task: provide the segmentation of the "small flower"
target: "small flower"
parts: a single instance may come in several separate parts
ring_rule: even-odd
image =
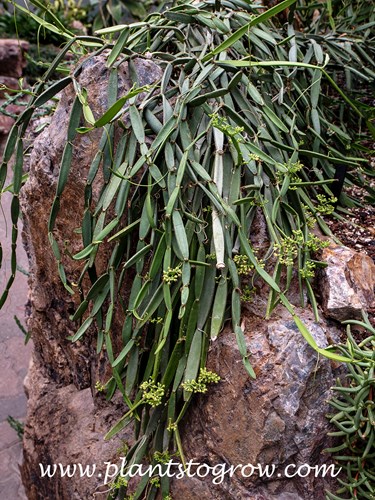
[[[171,456],[170,454],[167,450],[163,452],[158,452],[158,451],[154,453],[153,457],[155,461],[162,464],[166,464],[171,460]]]
[[[163,280],[166,284],[170,284],[174,282],[178,281],[179,277],[181,277],[182,273],[181,266],[176,266],[178,267],[172,268],[168,267],[167,271],[163,271]]]
[[[315,270],[316,264],[312,261],[311,260],[307,260],[307,261],[305,264],[304,268],[300,269],[299,272],[301,276],[305,279],[313,278],[315,275]]]
[[[293,237],[284,237],[280,243],[275,243],[275,254],[279,259],[280,263],[284,264],[287,266],[292,266],[294,261],[298,254],[298,247],[296,242]]]
[[[97,381],[95,385],[95,389],[99,392],[103,392],[105,389],[105,385],[104,385],[99,381]]]
[[[276,169],[276,181],[281,185],[286,175],[288,175],[290,179],[290,182],[296,184],[301,182],[300,178],[297,173],[302,170],[305,166],[299,161],[292,163],[284,163],[282,166],[280,163],[278,171]],[[296,187],[291,187],[288,189],[296,189]]]
[[[317,209],[320,214],[328,215],[332,214],[335,209],[334,205],[337,201],[336,197],[332,196],[328,198],[325,195],[321,194],[317,196],[318,203],[317,205]]]
[[[236,136],[240,136],[236,138],[237,142],[241,142],[244,140],[240,134],[244,131],[244,127],[230,125],[227,118],[221,116],[216,113],[212,113],[214,114],[209,115],[212,119],[212,125],[219,130],[229,137],[229,141]]]
[[[160,478],[158,477],[153,477],[155,478],[150,479],[150,484],[156,487],[156,488],[160,488]]]
[[[248,285],[246,285],[241,291],[241,301],[250,303],[251,301],[252,303],[255,293],[255,288],[252,288]]]
[[[254,269],[254,265],[250,262],[249,257],[246,255],[239,254],[234,256],[233,261],[235,262],[237,269],[239,275],[247,275]]]
[[[170,419],[169,418],[169,422],[167,427],[167,431],[171,432],[177,430],[177,424]]]
[[[199,379],[198,380],[203,383],[218,383],[221,379],[219,375],[216,373],[212,371],[210,371],[205,368],[201,368],[200,371]]]
[[[307,249],[313,252],[317,252],[321,249],[328,247],[331,243],[327,240],[322,240],[310,232],[306,244]]]
[[[152,323],[159,324],[163,322],[163,318],[161,317],[158,317],[150,319],[150,323]]]
[[[153,407],[159,406],[161,404],[165,391],[165,385],[160,383],[154,383],[152,379],[148,379],[150,380],[142,383],[140,387],[143,392],[143,401]]]
[[[199,393],[206,393],[208,389],[206,384],[213,383],[218,383],[220,380],[220,376],[214,372],[210,371],[205,368],[201,368],[198,380],[190,380],[186,381],[182,384],[181,384],[184,389],[188,392]]]
[[[249,159],[253,161],[260,162],[262,161],[260,157],[257,155],[253,153],[252,153],[250,154],[249,155]]]
[[[309,209],[308,206],[303,204],[302,207],[303,210],[305,215],[306,220],[306,224],[308,228],[313,229],[316,224],[316,220],[315,218]]]
[[[181,384],[184,390],[188,392],[197,393],[206,393],[208,389],[206,385],[202,383],[200,383],[196,380],[188,380]]]
[[[126,480],[123,476],[119,475],[116,479],[114,483],[113,484],[113,488],[116,489],[120,489],[121,487],[125,487],[125,489],[128,485],[128,480]]]

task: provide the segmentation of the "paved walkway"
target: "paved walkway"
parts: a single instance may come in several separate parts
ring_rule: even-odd
[[[26,414],[26,399],[23,388],[23,380],[27,372],[32,349],[31,340],[25,347],[24,342],[24,335],[18,327],[14,319],[15,314],[24,326],[24,306],[27,300],[27,276],[18,271],[16,278],[6,303],[0,311],[0,449],[0,499],[21,500],[26,498],[20,478],[18,465],[22,460],[22,446],[17,434],[10,426],[7,421],[7,417],[11,416],[17,420],[24,421]],[[8,194],[4,194],[0,201],[3,211],[0,206],[0,240],[3,250],[3,261],[0,270],[0,295],[3,290],[10,271],[10,235],[11,231],[10,216],[10,202],[12,197]],[[20,238],[17,250],[18,264],[27,271],[28,262]],[[2,147],[1,147],[0,158],[2,158]]]

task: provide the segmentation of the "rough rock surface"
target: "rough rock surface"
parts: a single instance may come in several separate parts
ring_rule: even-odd
[[[56,479],[51,490],[51,480],[38,480],[39,463],[48,462],[70,463],[79,461],[84,464],[104,462],[113,458],[113,451],[121,442],[114,440],[109,447],[103,441],[104,434],[110,427],[110,421],[121,417],[125,409],[124,405],[100,409],[100,401],[95,390],[95,382],[107,382],[110,369],[104,353],[99,358],[96,354],[96,333],[94,329],[87,331],[82,341],[74,344],[66,338],[75,333],[77,326],[68,319],[79,302],[79,297],[72,297],[63,287],[58,274],[56,261],[49,244],[47,227],[51,205],[55,194],[61,158],[66,139],[69,116],[75,95],[73,87],[69,85],[62,93],[60,103],[50,124],[36,140],[30,160],[30,176],[22,191],[21,200],[24,224],[24,243],[29,257],[30,267],[29,289],[30,309],[28,324],[34,344],[34,362],[27,391],[29,398],[27,422],[24,438],[24,463],[22,471],[23,480],[30,499],[51,498],[67,499],[76,498],[90,498],[101,479],[93,478],[89,485],[77,476],[67,479]],[[73,157],[70,174],[66,189],[61,199],[61,209],[57,218],[55,236],[59,245],[68,278],[73,282],[78,279],[82,264],[65,257],[63,251],[65,244],[73,255],[82,248],[81,236],[77,232],[83,212],[83,196],[86,176],[92,160],[97,150],[102,131],[96,130],[86,135],[78,135],[74,143]],[[85,62],[78,80],[82,86],[88,88],[88,99],[95,115],[100,116],[108,107],[107,93],[109,72],[105,65],[106,59],[104,54]],[[137,58],[135,65],[141,85],[149,84],[161,77],[161,69],[149,60]],[[118,85],[118,96],[125,94],[132,86],[126,62],[120,66]],[[103,186],[103,180],[100,173],[93,183],[93,196],[95,200]],[[101,265],[99,258],[98,273]],[[39,496],[38,490],[45,496]]]
[[[346,247],[331,244],[329,247],[323,250],[321,260],[327,262],[328,266],[323,271],[319,288],[321,292],[322,300],[322,306],[325,312],[326,316],[341,321],[357,318],[361,319],[361,310],[366,310],[372,307],[374,302],[375,270],[375,264],[369,256],[354,251]]]
[[[72,384],[60,386],[44,373],[41,366],[32,362],[25,383],[25,388],[28,399],[28,415],[25,428],[24,449],[25,460],[22,471],[27,493],[29,499],[75,499],[90,498],[95,491],[97,500],[107,498],[99,493],[107,488],[102,487],[106,469],[105,461],[116,463],[120,452],[118,440],[103,441],[103,437],[107,431],[115,422],[123,408],[120,400],[102,405],[95,403],[90,389],[79,390]],[[84,467],[96,465],[95,475],[91,478],[86,476],[79,478],[79,468],[75,476],[62,481],[59,472],[51,478],[42,478],[40,464],[45,468],[50,464],[61,464],[65,467],[71,465],[71,471],[80,464]]]
[[[22,191],[22,204],[24,219],[25,244],[30,258],[30,297],[32,308],[32,313],[29,319],[29,327],[32,331],[36,354],[40,362],[47,368],[52,379],[59,383],[68,384],[73,383],[79,388],[86,388],[90,385],[93,374],[91,364],[95,356],[95,345],[89,341],[73,344],[65,338],[75,333],[76,325],[69,320],[69,316],[79,302],[79,297],[73,298],[67,293],[62,284],[57,271],[57,264],[48,240],[48,232],[47,228],[50,209],[55,195],[62,153],[65,145],[70,110],[75,96],[73,88],[69,86],[62,94],[61,100],[50,125],[37,139],[30,161],[30,177]],[[56,223],[55,237],[61,250],[67,245],[70,253],[75,255],[82,247],[81,235],[77,233],[84,210],[83,197],[86,177],[92,160],[97,150],[102,131],[95,130],[86,135],[78,135],[74,143],[73,157],[68,184],[61,198],[61,206]],[[89,102],[96,116],[100,116],[107,108],[108,71],[105,65],[106,59],[104,55],[85,62],[79,82],[82,86],[89,88]],[[160,78],[161,69],[147,60],[140,59],[135,61],[141,86]],[[73,282],[77,280],[81,271],[82,264],[62,256],[68,278]],[[124,95],[133,85],[128,76],[127,63],[119,73],[118,95]],[[93,194],[94,200],[98,196],[103,185],[103,181],[100,171],[93,184]],[[97,270],[100,274],[100,258]]]
[[[250,380],[244,370],[234,334],[226,329],[211,346],[208,365],[221,376],[221,381],[208,394],[200,397],[197,404],[192,410],[182,436],[183,447],[187,460],[211,465],[226,464],[226,468],[240,464],[275,465],[277,469],[271,478],[258,478],[256,472],[249,478],[244,477],[237,471],[231,480],[228,473],[220,485],[212,484],[212,475],[203,480],[197,478],[174,480],[173,493],[175,498],[215,500],[243,499],[262,500],[278,499],[313,500],[324,499],[324,489],[330,483],[320,477],[314,478],[314,471],[304,478],[284,478],[284,468],[290,464],[300,466],[307,464],[312,467],[329,462],[329,457],[321,453],[330,444],[326,434],[330,428],[325,416],[329,408],[327,401],[330,397],[330,389],[339,373],[326,358],[318,359],[314,350],[307,345],[290,316],[285,310],[278,308],[269,322],[251,315],[245,318],[245,330],[250,359],[257,376],[257,380]],[[308,310],[295,310],[309,329],[319,346],[326,347],[329,341],[337,340],[338,331],[324,321],[320,324],[315,323],[312,313]],[[251,467],[244,470],[244,475],[250,474]],[[293,473],[297,470],[292,467],[288,471]]]

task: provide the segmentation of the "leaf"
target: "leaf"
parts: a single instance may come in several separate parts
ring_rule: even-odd
[[[125,44],[127,41],[129,36],[129,32],[128,30],[124,30],[119,37],[116,42],[108,58],[107,62],[107,66],[110,67],[114,64],[121,53]]]
[[[217,287],[212,312],[211,326],[210,335],[212,340],[216,339],[222,327],[227,299],[228,282],[225,276],[223,276],[221,281]]]
[[[285,125],[272,109],[265,105],[261,108],[264,112],[277,127],[284,132],[287,133],[289,132],[287,127]]]
[[[67,337],[67,338],[73,342],[75,342],[79,340],[81,338],[91,325],[93,321],[94,318],[92,317],[88,317],[83,323],[81,326],[73,336]]]
[[[93,124],[95,128],[99,128],[109,123],[116,118],[121,111],[126,102],[140,93],[145,92],[150,90],[150,86],[146,85],[146,86],[136,88],[134,87],[124,96],[117,100],[102,116],[102,117],[95,121]]]
[[[303,336],[310,346],[317,352],[327,358],[340,362],[348,363],[352,363],[353,359],[336,354],[326,349],[319,348],[311,334],[303,323],[297,315],[293,314],[293,319],[296,325]]]
[[[133,347],[135,342],[132,338],[122,350],[118,356],[114,361],[112,364],[112,367],[115,367],[121,363],[121,360],[122,362]]]
[[[152,248],[152,245],[149,244],[140,249],[140,250],[124,264],[123,268],[126,269],[130,267],[139,261],[142,257],[148,253],[149,253]]]
[[[184,381],[191,381],[197,378],[200,362],[201,351],[202,345],[202,333],[198,330],[196,330],[193,338],[188,356],[187,361],[184,378]]]
[[[172,215],[173,225],[178,246],[180,250],[184,260],[188,261],[189,257],[189,247],[185,228],[182,219],[181,215],[179,211],[175,210]]]

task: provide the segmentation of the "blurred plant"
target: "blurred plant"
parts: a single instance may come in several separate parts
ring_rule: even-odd
[[[300,17],[303,30],[311,32],[313,29],[317,33],[323,30],[332,31],[340,34],[343,33],[347,34],[349,33],[358,34],[361,38],[373,37],[373,28],[375,20],[375,11],[372,3],[365,0],[329,0],[322,2],[311,2],[308,0],[298,0],[296,7],[296,11]]]
[[[50,9],[53,12],[61,18],[67,21],[68,25],[70,25],[75,21],[80,21],[84,22],[87,20],[88,12],[88,7],[83,5],[83,0],[55,0],[51,2],[44,0],[44,2]]]
[[[143,0],[139,1],[135,0],[89,0],[90,8],[88,12],[88,20],[93,24],[93,31],[97,30],[103,27],[132,22],[136,20],[143,20],[150,12],[159,11],[168,5],[171,6],[174,0]]]

